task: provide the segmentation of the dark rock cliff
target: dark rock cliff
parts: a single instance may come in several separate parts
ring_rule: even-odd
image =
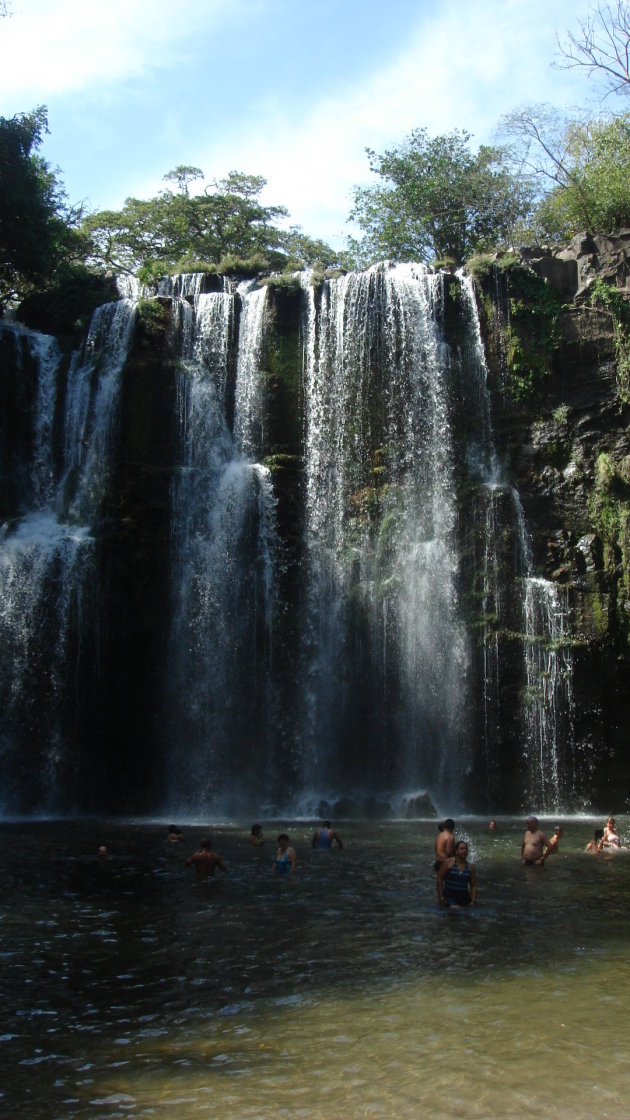
[[[626,373],[629,317],[623,302],[630,299],[630,230],[607,238],[578,237],[563,253],[525,252],[518,263],[499,258],[476,282],[486,346],[496,445],[520,494],[531,537],[536,571],[567,588],[574,670],[574,733],[579,780],[585,799],[599,805],[624,803],[630,784],[630,755],[626,746],[630,713],[630,579],[630,411]]]

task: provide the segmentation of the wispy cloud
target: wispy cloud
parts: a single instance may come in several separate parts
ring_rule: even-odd
[[[500,116],[524,101],[552,99],[569,102],[587,90],[552,69],[556,33],[575,18],[564,0],[471,0],[465,5],[458,0],[450,0],[416,24],[403,51],[349,89],[340,75],[337,90],[324,95],[298,123],[290,117],[290,111],[261,114],[244,133],[198,152],[200,166],[218,168],[220,174],[235,166],[262,172],[269,181],[268,198],[287,204],[294,220],[318,235],[337,242],[351,205],[352,186],[370,178],[365,147],[380,151],[397,144],[415,127],[426,127],[431,134],[462,128],[474,134],[473,143],[491,143]]]
[[[11,6],[12,15],[0,23],[0,48],[2,59],[0,70],[0,97],[25,95],[28,103],[47,100],[53,95],[112,85],[124,79],[140,76],[150,70],[171,67],[182,61],[187,43],[201,30],[206,31],[227,12],[238,6],[238,0],[205,0],[201,3],[175,3],[169,0],[17,0]]]
[[[414,127],[426,127],[431,134],[462,128],[474,134],[474,142],[489,142],[501,115],[523,102],[549,100],[559,104],[586,99],[586,83],[570,73],[552,70],[556,37],[588,11],[589,0],[530,0],[417,0],[404,45],[386,56],[377,38],[371,41],[369,59],[348,73],[344,69],[310,74],[298,89],[283,76],[282,58],[274,56],[274,32],[282,25],[284,50],[309,51],[296,15],[294,41],[287,41],[287,0],[69,0],[13,0],[14,18],[0,21],[0,96],[21,110],[38,103],[54,104],[54,132],[47,150],[63,169],[71,197],[89,197],[95,206],[118,206],[129,193],[147,197],[161,187],[160,174],[178,162],[194,163],[216,178],[234,169],[260,173],[268,179],[266,200],[288,206],[292,220],[313,235],[339,243],[351,203],[352,186],[370,179],[365,147],[380,151],[398,144]],[[382,0],[340,0],[344,14],[367,20]],[[326,42],[334,39],[337,24],[332,19],[311,21]],[[137,130],[145,127],[146,140],[140,153]],[[65,133],[66,150],[56,138]]]

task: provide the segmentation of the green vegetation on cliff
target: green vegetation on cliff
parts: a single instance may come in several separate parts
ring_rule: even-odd
[[[47,109],[40,107],[30,112],[19,114],[9,119],[0,116],[0,314],[7,304],[23,298],[28,294],[59,282],[61,278],[74,279],[73,263],[82,258],[84,244],[76,228],[80,213],[68,207],[63,189],[56,175],[37,153],[47,129]]]
[[[592,306],[603,308],[609,312],[613,322],[615,337],[616,365],[617,385],[621,401],[625,404],[630,403],[630,300],[617,288],[596,278],[589,289],[589,300]]]
[[[630,455],[618,462],[605,452],[598,456],[595,472],[595,483],[589,499],[589,511],[594,529],[602,542],[604,553],[603,560],[605,569],[612,575],[619,573],[624,603],[630,598]],[[627,635],[630,621],[626,612],[621,611],[620,620]]]

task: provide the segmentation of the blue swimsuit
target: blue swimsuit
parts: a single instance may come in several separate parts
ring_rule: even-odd
[[[467,906],[471,904],[471,900],[469,889],[471,877],[468,863],[466,863],[464,869],[460,871],[455,862],[452,867],[447,871],[443,881],[443,895],[447,906],[455,905],[460,906]]]

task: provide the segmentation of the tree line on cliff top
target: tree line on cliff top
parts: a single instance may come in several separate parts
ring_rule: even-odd
[[[289,216],[283,205],[265,206],[259,198],[266,183],[261,176],[232,171],[225,179],[205,181],[201,169],[183,164],[164,175],[165,187],[151,200],[127,199],[122,209],[87,213],[69,204],[60,179],[38,152],[48,125],[45,107],[0,121],[0,309],[34,291],[106,272],[127,272],[149,282],[167,273],[205,269],[227,272],[365,266],[379,259],[414,260],[459,265],[479,251],[525,244],[563,244],[576,232],[605,233],[630,223],[630,113],[609,111],[568,119],[549,105],[528,105],[511,112],[499,125],[500,145],[471,148],[471,136],[464,129],[433,137],[420,127],[385,153],[366,152],[376,183],[356,187],[350,219],[360,231],[341,252],[291,226],[288,230],[276,224]],[[577,68],[600,81],[605,98],[630,93],[630,4],[625,0],[612,4],[601,4],[558,45],[558,67]]]

